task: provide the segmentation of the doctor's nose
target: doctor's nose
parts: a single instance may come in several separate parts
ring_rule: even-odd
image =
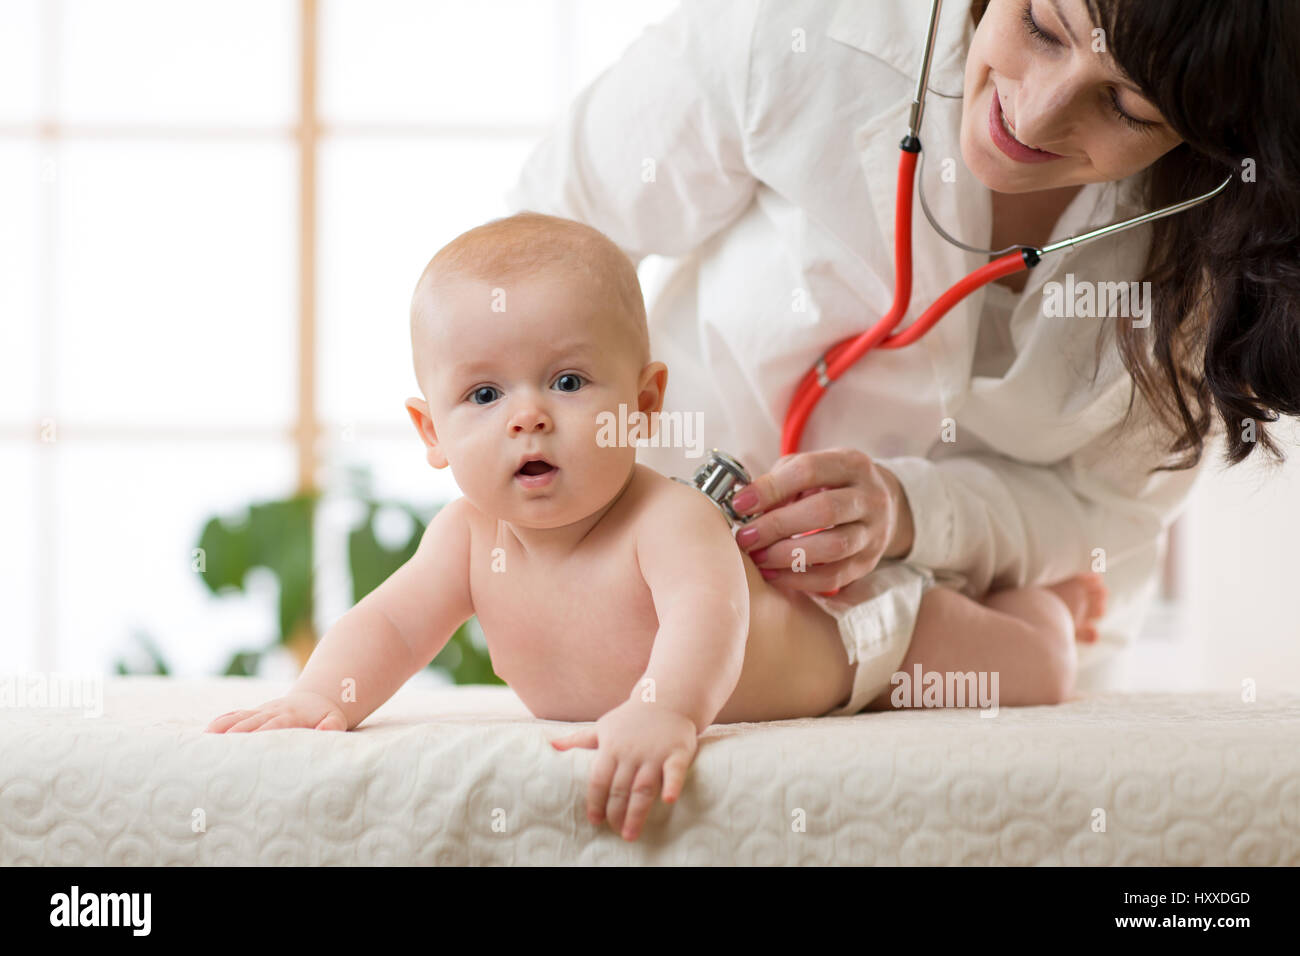
[[[1046,79],[1031,90],[1022,88],[1010,103],[1004,101],[1003,113],[1014,118],[1015,137],[1028,146],[1051,151],[1053,146],[1059,146],[1065,138],[1072,121],[1073,105],[1076,101],[1077,86],[1066,81]]]

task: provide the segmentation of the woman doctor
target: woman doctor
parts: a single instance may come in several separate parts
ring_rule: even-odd
[[[604,231],[637,263],[650,253],[670,257],[671,270],[649,312],[652,353],[672,371],[663,412],[700,417],[704,444],[733,454],[754,473],[755,519],[737,539],[776,584],[821,593],[875,572],[882,559],[921,565],[974,598],[997,588],[1052,582],[1086,570],[1102,571],[1111,596],[1093,642],[1080,644],[1077,689],[1115,684],[1121,649],[1135,638],[1155,585],[1167,528],[1184,502],[1211,441],[1223,440],[1234,465],[1260,445],[1276,455],[1265,423],[1300,409],[1300,127],[1293,93],[1300,84],[1300,4],[1285,0],[1220,3],[1148,0],[947,0],[939,20],[922,129],[924,190],[938,223],[968,245],[992,249],[1045,242],[1207,192],[1233,173],[1228,189],[1194,209],[1055,256],[970,296],[914,346],[870,352],[831,387],[811,416],[798,454],[778,460],[782,424],[797,382],[829,346],[874,324],[892,302],[896,162],[925,41],[929,5],[918,0],[687,0],[579,95],[563,120],[528,160],[508,205],[574,218]],[[918,214],[914,224],[913,295],[901,331],[956,280],[989,260],[944,242]],[[1063,290],[1142,281],[1122,316],[1062,303]],[[689,448],[643,447],[638,460],[666,474],[688,478],[700,462]],[[790,571],[794,547],[806,549],[808,570]]]

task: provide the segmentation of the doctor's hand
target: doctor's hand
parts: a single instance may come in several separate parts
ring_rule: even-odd
[[[873,571],[882,558],[900,558],[912,549],[913,516],[905,494],[896,477],[859,450],[843,447],[785,455],[766,473],[745,486],[732,500],[733,510],[743,514],[761,514],[736,534],[736,540],[771,583],[795,590],[834,592]]]

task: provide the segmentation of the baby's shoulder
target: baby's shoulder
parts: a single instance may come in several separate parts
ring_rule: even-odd
[[[646,466],[638,464],[636,468],[644,470],[645,488],[637,514],[637,540],[655,540],[682,534],[692,530],[708,533],[709,528],[717,527],[729,534],[730,528],[725,517],[714,502],[695,486],[672,479]]]

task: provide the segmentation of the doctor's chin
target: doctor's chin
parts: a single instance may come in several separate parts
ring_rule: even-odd
[[[83,936],[191,936],[195,895],[240,883],[243,910],[315,906],[353,866],[371,869],[344,892],[400,922],[422,911],[405,868],[890,868],[872,899],[958,938],[963,916],[1013,931],[1045,920],[1105,934],[1171,927],[1219,936],[1266,924],[1300,855],[1300,632],[1293,600],[1300,504],[1300,149],[1300,4],[1287,0],[404,0],[0,0],[0,579],[8,619],[0,645],[0,864],[15,923]],[[238,940],[236,919],[203,932]]]

